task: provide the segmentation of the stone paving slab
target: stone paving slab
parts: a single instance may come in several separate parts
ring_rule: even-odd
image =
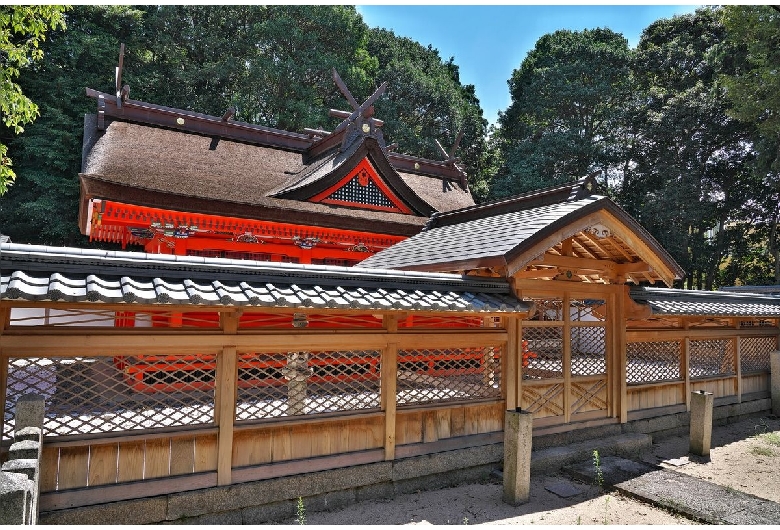
[[[545,485],[545,489],[563,498],[566,498],[578,495],[584,491],[584,489],[567,480],[560,479],[562,480],[557,480],[549,484]]]
[[[605,485],[613,487],[619,492],[709,524],[780,524],[780,504],[760,498],[675,471],[615,457],[604,457],[601,462],[601,469]],[[592,461],[565,467],[564,471],[576,478],[593,484],[596,479],[595,467]]]

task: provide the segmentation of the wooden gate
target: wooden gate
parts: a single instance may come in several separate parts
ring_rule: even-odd
[[[617,380],[613,375],[612,341],[613,329],[610,325],[614,295],[606,288],[604,292],[579,293],[575,292],[539,293],[530,297],[536,307],[527,320],[521,322],[522,351],[521,408],[534,414],[535,426],[546,426],[606,418],[614,415],[614,393],[612,389]]]

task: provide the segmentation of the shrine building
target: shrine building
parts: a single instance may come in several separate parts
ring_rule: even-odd
[[[713,393],[716,421],[770,410],[770,354],[778,349],[780,298],[760,293],[686,291],[672,288],[686,274],[650,233],[598,188],[595,176],[485,204],[474,204],[467,175],[456,157],[460,137],[437,161],[398,153],[373,108],[386,83],[360,104],[334,71],[334,80],[351,109],[330,111],[342,122],[332,130],[285,131],[236,121],[234,108],[217,117],[134,100],[117,79],[116,94],[86,89],[96,108],[84,121],[79,228],[93,242],[121,244],[121,251],[0,243],[0,461],[13,440],[16,402],[27,393],[45,397],[44,440],[40,468],[41,523],[157,523],[229,513],[245,524],[272,521],[275,513],[292,515],[298,497],[315,504],[335,497],[357,499],[487,477],[502,464],[506,411],[532,414],[534,448],[587,439],[608,455],[618,435],[632,433],[642,442],[688,428],[692,391]]]

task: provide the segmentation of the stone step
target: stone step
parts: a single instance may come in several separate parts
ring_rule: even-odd
[[[751,524],[778,524],[780,520],[780,504],[678,472],[639,462],[611,456],[600,459],[601,483],[624,494],[683,515],[691,519],[710,524],[746,525]],[[597,470],[591,459],[576,464],[565,466],[563,471],[577,480],[591,484],[598,483]]]
[[[652,438],[649,434],[631,433],[582,441],[564,446],[546,448],[532,451],[531,462],[531,474],[544,474],[557,472],[565,466],[585,461],[592,461],[593,451],[595,450],[599,452],[600,457],[618,455],[637,458],[642,451],[650,449],[652,445]]]

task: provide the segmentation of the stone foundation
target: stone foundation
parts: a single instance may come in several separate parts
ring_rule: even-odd
[[[295,517],[298,497],[302,497],[307,512],[334,509],[365,500],[391,498],[396,495],[421,490],[444,488],[466,482],[488,480],[492,472],[501,468],[504,453],[502,442],[487,445],[432,454],[279,478],[85,507],[41,513],[40,524],[255,524],[281,521]],[[634,433],[648,434],[658,438],[688,433],[690,413],[683,413],[631,421],[623,425],[616,424],[534,437],[533,443],[536,455],[541,458],[543,449]],[[712,424],[721,425],[736,422],[748,417],[771,413],[771,400],[767,398],[714,407]],[[532,463],[532,473],[555,471],[538,460]],[[563,459],[554,458],[558,466]]]

